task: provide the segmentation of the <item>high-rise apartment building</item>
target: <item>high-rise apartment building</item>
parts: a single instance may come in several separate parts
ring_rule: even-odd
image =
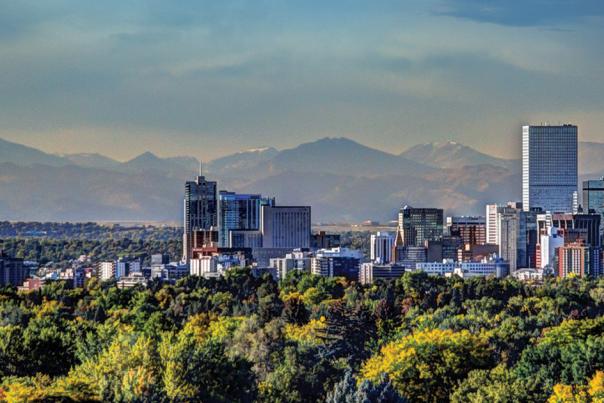
[[[401,232],[404,246],[425,246],[426,241],[435,241],[442,238],[444,229],[443,222],[443,210],[436,208],[414,208],[409,206],[405,206],[399,211],[398,220],[398,230]]]
[[[486,221],[485,217],[458,216],[460,217],[447,217],[447,228],[450,235],[460,237],[464,245],[482,245],[486,244],[487,233],[486,226]]]
[[[262,205],[274,206],[274,199],[263,198],[258,194],[238,194],[233,192],[221,191],[219,193],[218,212],[219,244],[224,247],[233,247],[230,243],[230,232],[239,230],[252,231],[259,230],[260,226],[260,210]]]
[[[261,228],[263,248],[309,248],[311,235],[311,206],[269,206],[265,205],[261,207]]]
[[[573,275],[580,277],[584,277],[590,275],[591,265],[591,255],[589,247],[579,242],[576,242],[560,247],[556,249],[557,261],[557,275],[564,278]]]
[[[183,254],[184,261],[188,261],[192,255],[192,235],[194,230],[209,230],[218,225],[217,181],[207,181],[204,176],[200,175],[193,181],[187,181],[185,185],[184,210]]]
[[[540,208],[545,211],[556,212],[572,212],[576,210],[577,206],[578,176],[578,131],[577,126],[565,124],[558,126],[541,125],[537,126],[522,126],[522,175],[523,207],[526,212],[536,208]]]

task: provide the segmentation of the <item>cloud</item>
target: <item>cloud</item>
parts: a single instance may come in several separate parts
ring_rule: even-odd
[[[61,141],[43,140],[56,151],[99,151],[130,156],[136,150],[199,155],[206,159],[221,153],[264,144],[283,147],[324,136],[346,135],[382,148],[403,150],[413,143],[452,138],[507,151],[501,134],[513,131],[518,122],[535,115],[575,113],[590,121],[602,105],[600,29],[593,21],[567,31],[477,23],[487,18],[451,18],[442,15],[470,15],[476,3],[466,0],[436,0],[403,2],[389,1],[282,2],[277,0],[208,2],[116,1],[88,3],[72,0],[40,2],[25,0],[0,17],[7,22],[0,52],[0,135],[16,140],[19,132],[34,146],[45,137]],[[490,2],[494,9],[476,12],[505,17],[511,12],[505,3]],[[589,7],[572,15],[575,20],[590,13]],[[541,21],[556,21],[551,14]],[[440,15],[432,12],[438,4]],[[85,140],[76,139],[79,131]]]
[[[600,0],[443,0],[432,10],[436,14],[468,19],[480,22],[491,23],[509,26],[569,26],[586,17],[599,17],[604,16],[604,3]]]

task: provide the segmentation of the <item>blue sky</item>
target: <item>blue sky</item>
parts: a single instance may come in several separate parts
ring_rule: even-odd
[[[266,0],[244,1],[162,1],[0,0],[0,137],[35,146],[51,152],[100,152],[123,160],[148,149],[160,155],[194,155],[207,159],[247,148],[267,145],[283,148],[327,136],[345,136],[383,150],[398,152],[418,143],[452,139],[500,156],[516,156],[521,123],[545,121],[577,123],[583,140],[604,141],[604,68],[604,0],[554,0],[290,1]]]

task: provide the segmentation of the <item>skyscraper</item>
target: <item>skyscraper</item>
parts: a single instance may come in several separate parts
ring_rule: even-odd
[[[526,212],[537,207],[549,212],[573,212],[576,208],[578,184],[578,130],[577,126],[565,124],[560,126],[543,125],[539,126],[523,126],[522,137],[522,164],[523,207]]]
[[[409,206],[405,206],[399,211],[398,222],[399,230],[402,234],[404,246],[425,246],[425,241],[435,241],[442,238],[444,229],[443,222],[443,210],[435,208],[414,208]]]
[[[600,223],[600,229],[601,237],[604,233],[604,176],[599,180],[588,180],[583,182],[583,208],[586,213],[592,211],[602,216]]]
[[[213,181],[207,181],[205,177],[200,174],[195,181],[187,181],[185,185],[184,210],[183,254],[184,261],[188,261],[191,257],[192,243],[192,234],[194,230],[207,230],[217,226],[218,222],[217,189],[217,182]]]
[[[522,211],[519,203],[509,203],[508,206],[499,208],[498,216],[499,238],[499,256],[510,263],[510,273],[514,273],[517,269],[524,268],[534,268],[537,263],[537,254],[538,234],[537,219],[539,211],[535,210],[528,212]]]
[[[495,204],[487,204],[486,207],[486,240],[487,244],[499,245],[498,235],[499,237],[498,218],[498,211],[499,205]]]
[[[258,194],[241,194],[225,191],[219,191],[219,217],[218,221],[219,233],[219,244],[224,247],[233,247],[230,244],[230,232],[238,230],[259,230],[260,226],[260,210],[262,205],[274,206],[274,199],[263,198]]]

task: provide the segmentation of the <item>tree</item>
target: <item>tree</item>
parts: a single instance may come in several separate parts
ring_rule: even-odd
[[[492,362],[492,352],[485,335],[474,335],[467,331],[455,332],[448,330],[434,329],[413,334],[385,345],[379,353],[364,363],[361,369],[361,379],[376,383],[380,382],[382,375],[386,375],[398,393],[414,401],[444,401],[448,399],[450,393],[460,380],[464,379],[470,370],[488,368]]]

